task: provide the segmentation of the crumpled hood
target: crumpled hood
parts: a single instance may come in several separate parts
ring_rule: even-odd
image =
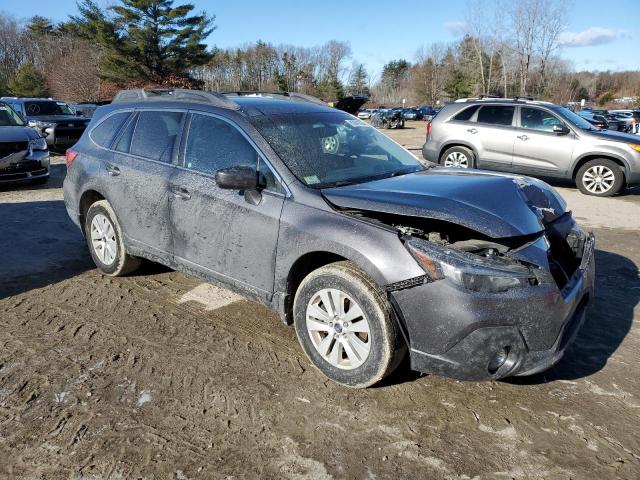
[[[35,130],[29,127],[17,126],[4,126],[0,128],[0,143],[23,142],[35,139],[38,135]]]
[[[500,238],[534,234],[543,230],[545,224],[556,219],[565,212],[566,204],[558,194],[546,183],[527,177],[507,175],[490,172],[437,168],[433,168],[425,171],[348,186],[322,189],[322,193],[328,201],[339,208],[364,210],[408,216],[425,217],[461,225],[493,238]]]

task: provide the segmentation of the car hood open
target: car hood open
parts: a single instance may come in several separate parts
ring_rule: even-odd
[[[554,220],[565,212],[566,204],[558,194],[546,183],[527,177],[506,175],[488,172],[438,168],[433,168],[425,171],[347,186],[322,189],[323,196],[338,209],[352,209],[435,219],[461,225],[493,238],[501,238],[534,234],[542,231],[545,224]]]

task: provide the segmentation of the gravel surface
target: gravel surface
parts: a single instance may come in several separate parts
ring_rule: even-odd
[[[148,265],[135,276],[113,279],[96,273],[82,237],[65,214],[60,187],[65,168],[58,158],[49,185],[0,190],[0,462],[0,478],[36,479],[223,478],[402,478],[457,479],[486,478],[603,479],[640,477],[640,326],[640,274],[640,196],[634,193],[606,200],[584,197],[571,188],[559,189],[585,224],[594,230],[597,240],[597,300],[575,342],[558,366],[541,375],[500,382],[462,382],[401,370],[380,387],[357,391],[333,385],[311,366],[298,345],[292,328],[284,326],[273,312],[242,298],[161,266]]]

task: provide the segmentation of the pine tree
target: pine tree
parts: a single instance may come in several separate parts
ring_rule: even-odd
[[[358,64],[351,73],[349,85],[349,92],[352,94],[365,95],[369,95],[368,80],[368,75],[365,68],[363,64]]]
[[[44,97],[48,96],[48,90],[44,76],[30,63],[24,63],[18,70],[16,75],[8,85],[8,88],[11,94],[18,97]]]
[[[104,60],[102,66],[103,75],[106,79],[118,82],[137,81],[148,81],[161,83],[169,77],[187,77],[190,69],[207,63],[212,57],[203,41],[216,29],[213,23],[216,16],[209,16],[205,13],[190,15],[195,6],[188,4],[173,6],[173,0],[119,0],[118,4],[109,7],[110,15],[101,10],[94,0],[84,0],[78,5],[80,16],[71,18],[70,25],[66,25],[67,30],[76,30],[80,35],[98,42],[105,52]]]

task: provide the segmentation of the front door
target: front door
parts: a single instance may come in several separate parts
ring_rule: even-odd
[[[565,127],[564,123],[556,116],[550,112],[536,107],[521,106],[514,148],[513,163],[514,171],[541,175],[562,176],[570,166],[576,138],[574,132],[555,133],[552,128],[559,126]]]
[[[281,183],[250,141],[237,127],[226,120],[213,115],[193,113],[190,118],[184,152],[183,168],[179,168],[170,183],[171,194],[169,203],[173,237],[173,249],[176,260],[187,267],[256,293],[262,298],[270,299],[273,290],[275,259],[280,217],[284,201],[284,196]],[[242,192],[220,189],[215,182],[215,172],[223,168],[240,165],[251,166],[262,180],[262,187],[259,195],[247,196]]]

